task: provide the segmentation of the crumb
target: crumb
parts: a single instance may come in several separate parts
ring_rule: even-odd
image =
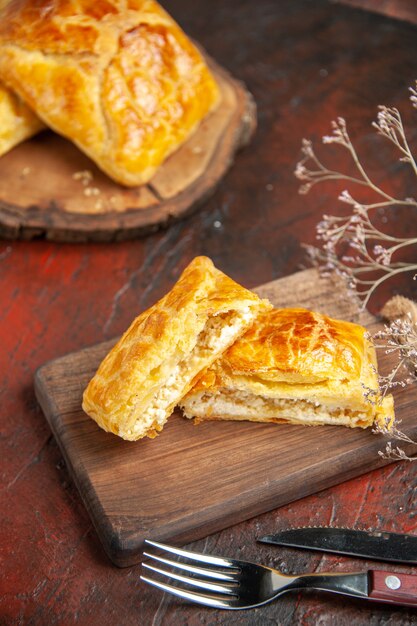
[[[22,176],[26,176],[31,172],[31,168],[29,167],[24,167],[21,172]]]
[[[98,188],[94,187],[85,187],[84,192],[83,190],[84,195],[88,197],[100,195],[100,191]]]
[[[84,171],[79,171],[74,173],[73,175],[73,179],[76,180],[80,180],[84,186],[86,186],[92,181],[93,177],[93,175],[91,171],[87,170],[82,170]]]
[[[200,154],[204,151],[203,150],[200,146],[194,146],[192,149],[192,153],[195,154]]]

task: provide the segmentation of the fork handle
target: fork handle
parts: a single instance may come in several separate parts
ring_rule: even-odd
[[[417,606],[417,575],[406,574],[395,572],[376,570],[369,570],[369,581],[368,598],[394,604],[400,604],[408,606]]]

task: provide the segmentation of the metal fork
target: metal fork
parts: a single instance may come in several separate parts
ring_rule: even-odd
[[[162,590],[193,602],[216,608],[227,609],[247,609],[257,607],[270,602],[285,593],[294,590],[312,589],[407,606],[417,606],[417,576],[376,570],[352,573],[325,573],[290,576],[285,575],[274,569],[250,562],[192,552],[153,541],[145,540],[147,548],[160,550],[181,557],[185,561],[176,561],[147,550],[144,555],[158,564],[174,568],[172,572],[160,566],[143,563],[144,568],[163,577],[168,577],[191,588],[170,584],[142,575],[142,580]],[[192,588],[202,590],[193,592]]]

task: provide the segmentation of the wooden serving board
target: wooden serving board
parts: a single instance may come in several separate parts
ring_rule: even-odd
[[[249,142],[256,125],[256,108],[252,96],[243,85],[210,59],[206,59],[220,87],[221,99],[219,106],[203,120],[192,137],[165,161],[147,185],[129,189],[114,182],[96,167],[94,163],[73,144],[50,131],[45,131],[14,148],[0,159],[0,237],[12,239],[20,238],[29,239],[42,237],[57,241],[113,241],[126,239],[151,232],[192,212],[212,193],[232,163],[236,151]]]
[[[346,480],[388,463],[377,454],[385,448],[387,439],[368,430],[331,426],[315,427],[237,422],[206,422],[197,426],[175,413],[157,438],[128,442],[101,430],[81,409],[82,392],[114,341],[109,341],[49,362],[38,370],[35,381],[36,394],[109,557],[117,566],[128,566],[140,561],[144,538],[186,543]],[[368,313],[359,314],[338,278],[320,278],[316,270],[310,269],[260,287],[257,291],[279,307],[304,306],[340,318],[364,323],[373,333],[379,325]],[[413,439],[417,436],[416,404],[417,390],[414,385],[395,392],[396,414],[402,420],[401,429]],[[390,372],[392,355],[380,354],[380,370]]]

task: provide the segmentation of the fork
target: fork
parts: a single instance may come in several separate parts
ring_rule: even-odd
[[[259,564],[228,558],[197,553],[146,539],[144,544],[151,549],[143,554],[158,565],[143,563],[143,568],[164,577],[168,577],[183,585],[173,585],[141,574],[141,580],[160,589],[190,601],[215,608],[228,609],[250,609],[270,602],[287,592],[297,590],[313,589],[405,606],[417,606],[417,575],[375,570],[352,573],[317,573],[294,576],[285,575],[276,570]],[[184,561],[179,561],[155,554],[153,548],[179,557]],[[167,570],[160,565],[171,567],[174,571]],[[192,588],[202,590],[193,592]]]

